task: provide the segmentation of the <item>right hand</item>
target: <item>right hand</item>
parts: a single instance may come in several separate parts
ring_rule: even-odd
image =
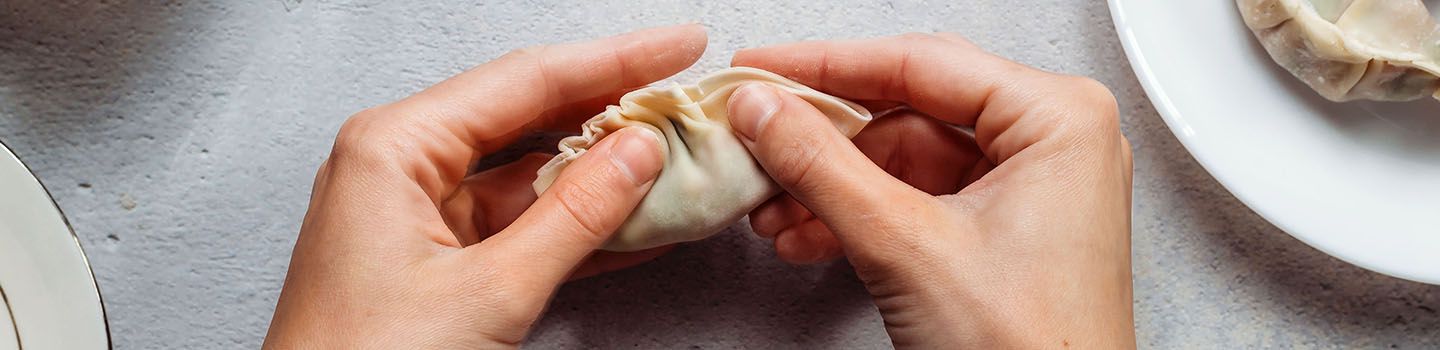
[[[773,238],[778,256],[793,263],[811,263],[846,256],[873,296],[896,346],[927,348],[1099,348],[1134,347],[1130,258],[1130,199],[1132,160],[1129,145],[1119,130],[1115,99],[1104,86],[1090,79],[1043,72],[997,57],[952,34],[916,35],[855,41],[807,42],[740,51],[732,64],[771,70],[828,93],[851,99],[905,104],[914,109],[877,120],[852,141],[837,131],[822,114],[796,96],[758,84],[745,85],[730,99],[731,124],[761,165],[787,191],[751,213],[752,228],[761,236]],[[946,123],[975,128],[973,138]]]

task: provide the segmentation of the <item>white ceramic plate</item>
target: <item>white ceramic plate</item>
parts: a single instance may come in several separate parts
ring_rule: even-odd
[[[0,350],[21,349],[105,349],[110,347],[108,328],[99,292],[88,264],[76,238],[59,210],[41,184],[9,149],[0,144],[0,293],[4,296],[0,310]]]
[[[1440,102],[1384,103],[1362,102],[1338,104],[1325,100],[1273,63],[1245,26],[1233,0],[1175,1],[1137,0],[1110,0],[1111,13],[1122,43],[1144,89],[1171,130],[1204,168],[1251,209],[1294,237],[1337,258],[1374,271],[1421,282],[1440,284]]]

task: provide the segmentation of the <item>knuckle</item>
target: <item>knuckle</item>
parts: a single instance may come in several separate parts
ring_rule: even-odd
[[[909,32],[902,34],[898,37],[903,41],[918,42],[930,42],[938,39],[936,35],[931,33],[917,32]]]
[[[501,59],[537,59],[543,55],[548,50],[549,46],[547,45],[536,45],[532,46],[512,50],[503,55]]]
[[[1103,83],[1091,78],[1080,76],[1064,76],[1065,83],[1060,84],[1075,106],[1080,113],[1075,113],[1072,117],[1074,122],[1080,124],[1078,129],[1094,133],[1114,134],[1119,136],[1119,117],[1117,100],[1112,93]]]
[[[367,109],[356,114],[343,123],[336,137],[331,153],[331,162],[342,163],[354,158],[367,159],[384,155],[389,151],[381,134],[385,132],[386,106],[380,106]]]
[[[969,48],[972,46],[969,41],[960,36],[949,33],[908,32],[898,36],[899,41],[915,48],[925,50],[956,45],[957,44],[964,48]]]
[[[777,147],[772,160],[773,170],[775,179],[782,184],[792,186],[804,186],[815,166],[823,157],[820,151],[823,140],[814,133],[805,133],[789,138],[785,138],[783,143]]]
[[[557,192],[556,196],[567,217],[573,219],[574,229],[588,238],[602,239],[607,236],[604,223],[605,217],[605,204],[613,201],[601,190],[602,186],[591,186],[595,184],[582,181],[582,182],[561,186]]]
[[[968,46],[974,46],[973,42],[964,36],[960,34],[952,32],[939,32],[934,35],[937,37],[953,43]]]
[[[1069,85],[1073,86],[1078,98],[1090,105],[1104,110],[1111,111],[1118,109],[1118,104],[1114,95],[1104,84],[1092,78],[1080,76],[1072,76]]]
[[[909,32],[897,36],[898,41],[910,47],[917,52],[941,55],[952,55],[957,52],[954,50],[967,51],[977,50],[983,52],[985,51],[969,39],[959,34],[950,32],[935,32],[931,33],[923,32]]]
[[[373,131],[383,112],[383,106],[374,107],[368,108],[350,117],[342,124],[338,132],[337,141],[354,142]]]

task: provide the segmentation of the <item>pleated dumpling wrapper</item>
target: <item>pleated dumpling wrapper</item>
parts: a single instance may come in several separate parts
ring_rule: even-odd
[[[822,93],[773,73],[753,68],[735,67],[714,72],[693,85],[653,86],[627,93],[619,102],[584,123],[580,135],[563,138],[558,146],[560,152],[539,170],[533,186],[536,193],[543,193],[571,162],[608,135],[625,127],[637,126],[647,128],[660,136],[664,165],[652,188],[603,249],[611,251],[635,251],[676,243],[703,239],[721,231],[779,192],[779,188],[760,167],[732,130],[728,120],[728,100],[737,88],[748,83],[763,83],[799,96],[827,116],[842,134],[852,138],[873,119],[871,113],[859,104]]]
[[[1406,101],[1429,97],[1440,98],[1440,28],[1421,0],[1236,0],[1243,18],[1268,53],[1276,62],[1329,100],[1340,102],[1353,100]]]

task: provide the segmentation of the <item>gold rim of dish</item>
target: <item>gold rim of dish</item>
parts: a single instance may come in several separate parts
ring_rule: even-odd
[[[0,139],[0,149],[2,149],[20,163],[21,168],[25,169],[30,174],[30,178],[42,189],[49,201],[51,206],[60,217],[75,247],[79,250],[81,259],[94,290],[96,298],[100,305],[100,315],[104,330],[106,342],[106,348],[113,350],[114,346],[103,295],[94,274],[91,264],[80,240],[68,218],[58,204],[49,190],[34,172],[13,149],[8,146],[4,141]],[[17,344],[20,340],[18,324],[12,311],[9,316],[12,320],[12,326],[15,327]],[[0,298],[4,298],[5,308],[10,309],[8,298],[4,297],[3,288],[0,288]],[[23,350],[23,343],[19,346]]]
[[[14,332],[17,348],[22,350],[24,349],[23,342],[20,337],[18,327],[18,323],[15,319],[13,310],[4,291],[3,285],[0,285],[0,302],[3,302],[6,310],[7,310],[7,316],[10,320],[10,323]]]

